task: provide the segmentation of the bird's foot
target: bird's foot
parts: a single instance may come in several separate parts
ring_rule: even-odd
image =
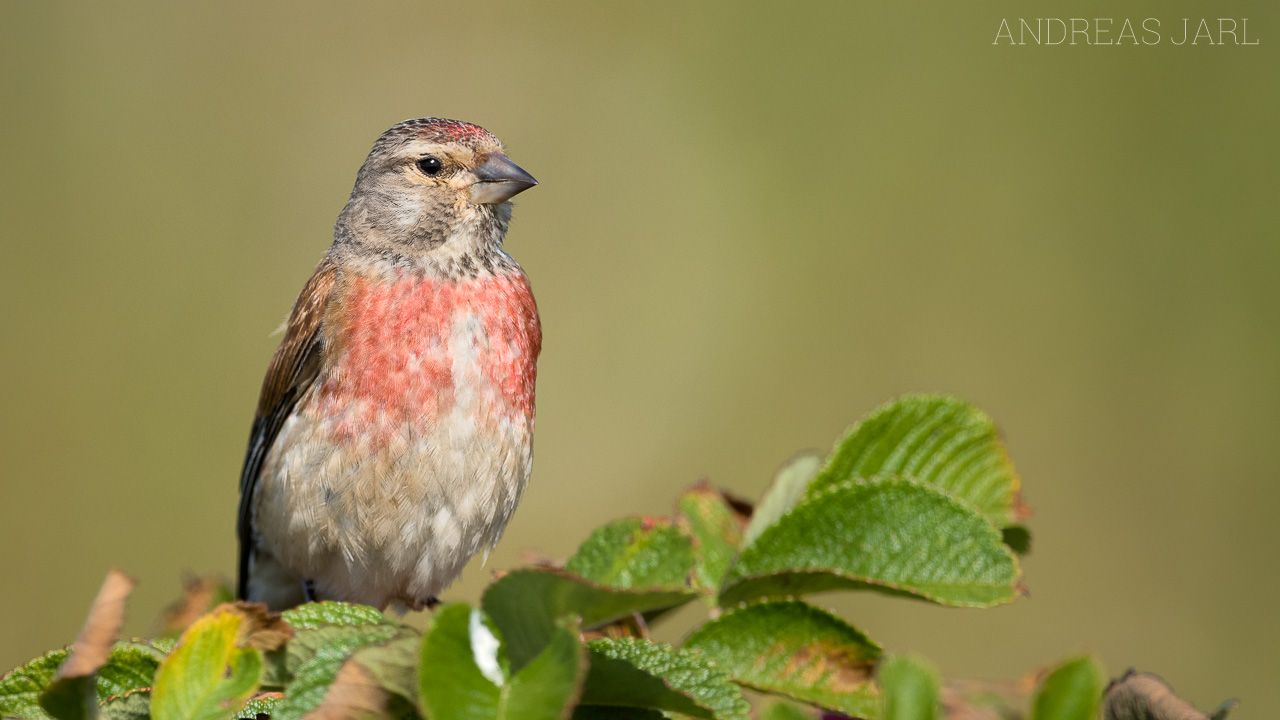
[[[414,599],[410,600],[404,599],[401,600],[406,608],[411,611],[418,612],[424,610],[435,610],[442,602],[435,596],[430,596],[424,599]]]
[[[316,602],[317,600],[314,582],[313,580],[307,579],[303,581],[304,598],[305,597],[307,603]]]

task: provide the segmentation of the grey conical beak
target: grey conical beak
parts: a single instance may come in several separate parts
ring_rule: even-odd
[[[472,202],[478,204],[495,204],[504,202],[519,193],[538,184],[534,178],[504,155],[495,152],[484,164],[475,169],[476,182],[471,186],[470,197]]]

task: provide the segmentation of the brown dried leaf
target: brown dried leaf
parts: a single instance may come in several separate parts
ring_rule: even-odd
[[[285,644],[293,635],[293,629],[282,617],[280,613],[270,612],[265,604],[240,601],[224,603],[215,608],[211,614],[230,613],[239,616],[242,620],[236,639],[236,647],[252,647],[266,652],[274,650]]]
[[[220,578],[212,575],[202,577],[189,575],[183,579],[183,589],[182,596],[166,607],[160,620],[159,636],[178,636],[197,619],[211,610],[219,603],[220,598],[226,597],[228,592]]]
[[[305,716],[309,720],[346,720],[383,715],[391,695],[361,664],[349,658],[341,667],[319,706]]]
[[[126,600],[137,582],[113,567],[108,573],[92,605],[85,623],[72,648],[71,653],[59,668],[56,679],[87,676],[93,674],[107,661],[124,622]]]

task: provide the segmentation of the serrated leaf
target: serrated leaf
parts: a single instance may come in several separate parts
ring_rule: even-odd
[[[418,633],[410,628],[402,628],[393,639],[385,643],[362,648],[353,655],[351,661],[360,664],[380,686],[410,701],[416,701],[418,694],[417,670],[422,638]]]
[[[236,714],[236,718],[243,720],[256,720],[261,715],[272,717],[283,700],[283,693],[274,692],[270,693],[259,693],[249,699],[246,703]]]
[[[685,493],[678,502],[681,528],[694,540],[693,552],[695,560],[694,575],[697,585],[706,590],[714,592],[734,559],[742,542],[743,530],[740,519],[719,490],[703,480]]]
[[[581,698],[582,705],[647,708],[707,719],[734,720],[746,718],[751,707],[727,674],[716,668],[700,653],[636,638],[601,638],[589,641],[590,665]]]
[[[107,698],[100,702],[99,707],[100,716],[109,720],[150,720],[150,711],[151,693],[150,689],[138,689],[127,693]]]
[[[106,698],[125,695],[139,689],[149,687],[153,684],[160,661],[152,650],[143,648],[132,643],[117,645],[106,663],[98,670],[96,679],[97,693],[100,698]]]
[[[951,606],[989,606],[1013,601],[1020,593],[1018,561],[1002,543],[1000,532],[982,515],[934,486],[899,478],[875,478],[836,485],[806,498],[744,550],[726,578],[719,602],[722,606],[762,597],[778,597],[826,590],[866,588],[912,596]]]
[[[456,603],[441,609],[423,640],[419,672],[421,705],[432,720],[474,719],[479,720],[554,720],[567,717],[578,694],[585,669],[585,655],[575,624],[559,624],[544,650],[512,676],[508,674],[501,659],[501,643],[481,611]]]
[[[244,704],[257,686],[264,665],[261,651],[252,647],[239,647],[236,642],[245,618],[234,612],[219,612],[204,617],[194,623],[184,632],[178,645],[160,664],[152,694],[152,715],[155,720],[225,720],[232,717]]]
[[[369,625],[347,626],[326,625],[309,629],[296,631],[294,637],[285,647],[285,667],[289,678],[299,672],[301,667],[315,657],[322,648],[346,647],[352,650],[358,648],[389,641],[401,631],[400,627],[393,625]]]
[[[665,519],[625,518],[605,525],[595,530],[566,563],[564,570],[594,583],[620,589],[647,588],[680,588],[685,586],[694,565],[693,549],[690,541]]]
[[[0,716],[7,718],[19,718],[23,720],[49,720],[50,716],[39,704],[39,695],[53,679],[59,667],[68,655],[70,647],[50,651],[50,652],[10,671],[0,679]]]
[[[1095,716],[1102,697],[1105,675],[1096,661],[1091,656],[1081,656],[1067,661],[1057,667],[1042,682],[1036,692],[1032,704],[1031,720],[1092,720]]]
[[[938,720],[942,717],[939,692],[939,682],[936,672],[922,661],[908,656],[894,656],[882,663],[877,675],[882,694],[881,720]]]
[[[283,701],[276,708],[273,720],[296,720],[319,708],[342,671],[346,662],[359,650],[388,640],[400,630],[393,625],[365,625],[361,626],[333,626],[298,632],[287,647],[293,678],[285,688]],[[350,707],[376,706],[386,698],[357,698],[353,692],[334,701]],[[359,679],[353,674],[361,671],[353,669],[347,683],[353,686]]]
[[[71,648],[64,648],[53,651],[11,671],[0,679],[0,716],[32,720],[49,720],[50,716],[38,704],[38,696],[49,684]],[[152,683],[162,652],[152,645],[135,641],[117,642],[106,664],[96,673],[96,693],[99,698],[106,699],[123,695]]]
[[[881,406],[854,425],[839,442],[824,467],[809,485],[808,493],[818,493],[849,480],[880,475],[898,475],[930,483],[973,505],[1001,527],[1016,522],[1024,512],[1018,493],[1020,482],[996,427],[990,417],[969,403],[948,395],[915,394],[902,396]]]
[[[874,666],[882,650],[864,634],[835,615],[800,601],[757,603],[725,614],[704,624],[685,640],[682,647],[700,651],[736,681],[762,691],[783,695],[855,717],[873,717],[876,712],[879,695],[871,679]]]
[[[381,625],[397,625],[400,624],[374,608],[368,606],[334,601],[322,601],[302,605],[282,612],[283,619],[296,630],[313,629],[329,625],[352,626]]]
[[[822,466],[823,458],[819,453],[807,452],[798,455],[788,462],[776,475],[772,483],[755,507],[741,543],[742,548],[755,541],[763,531],[772,525],[795,506],[808,488],[810,482]]]
[[[317,704],[306,713],[311,718],[345,718],[367,716],[406,717],[406,713],[412,716],[417,696],[417,658],[422,638],[411,628],[401,627],[390,641],[359,647],[338,663],[337,669],[326,689],[316,685],[316,677],[322,685],[325,675],[313,672],[319,660],[307,666],[307,671],[298,675],[303,684],[292,686],[300,705],[320,698]],[[285,714],[297,712],[289,708]]]
[[[698,595],[693,589],[627,590],[604,587],[566,572],[547,569],[530,569],[510,572],[489,586],[482,597],[482,607],[500,630],[505,643],[512,670],[518,671],[547,645],[555,631],[557,619],[574,616],[580,618],[584,629],[591,629],[637,612],[644,612],[683,605]]]

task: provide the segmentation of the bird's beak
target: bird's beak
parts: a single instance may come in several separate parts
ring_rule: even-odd
[[[528,173],[502,154],[494,152],[484,164],[475,169],[476,182],[471,186],[470,197],[472,202],[478,204],[496,204],[504,202],[519,193],[539,183]]]

